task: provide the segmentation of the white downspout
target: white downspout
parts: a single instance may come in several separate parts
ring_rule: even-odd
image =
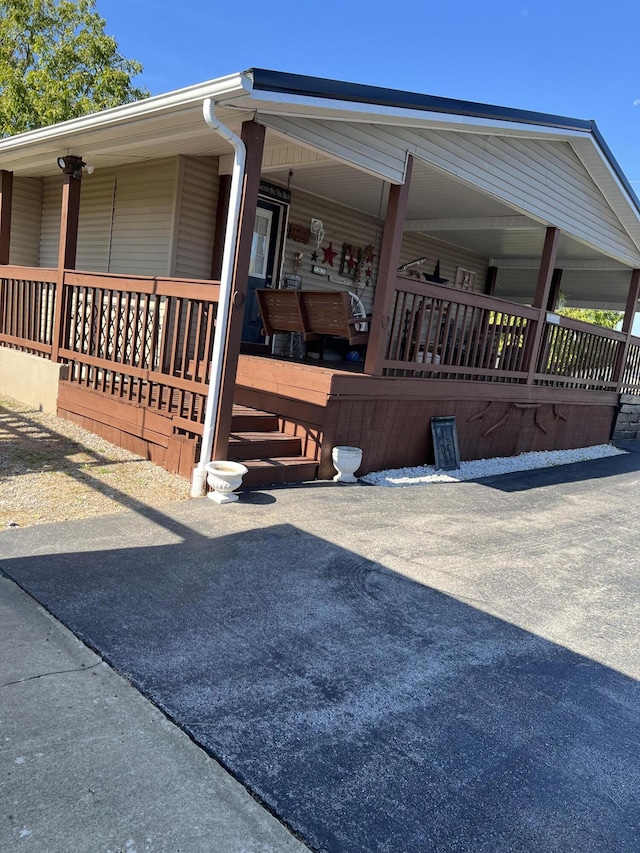
[[[203,118],[209,126],[232,144],[235,151],[221,273],[219,298],[215,329],[211,364],[209,390],[207,398],[201,450],[198,466],[193,470],[191,497],[200,497],[204,492],[206,477],[205,465],[210,461],[213,444],[215,423],[219,402],[226,338],[227,323],[230,309],[234,259],[237,239],[243,180],[246,156],[246,149],[243,141],[217,119],[215,112],[215,101],[208,97],[203,103]]]

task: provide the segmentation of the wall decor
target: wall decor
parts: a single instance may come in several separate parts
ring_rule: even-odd
[[[434,268],[434,272],[431,274],[423,273],[422,275],[425,280],[431,283],[442,284],[448,283],[449,279],[441,277],[440,272],[440,263],[438,259]]]
[[[308,244],[311,240],[311,229],[301,224],[290,223],[288,227],[288,236],[291,240],[305,244]]]
[[[316,243],[316,247],[319,248],[323,242],[325,234],[323,222],[319,219],[311,218],[310,231],[314,235]]]
[[[464,290],[474,290],[477,276],[477,273],[474,271],[458,267],[456,274],[455,286]]]
[[[333,268],[333,262],[338,253],[333,249],[332,242],[330,242],[328,248],[322,248],[323,256],[323,263],[328,264]]]
[[[322,276],[326,276],[327,274],[327,270],[321,266],[313,265],[311,270],[313,274]]]
[[[347,276],[355,281],[359,281],[363,252],[362,248],[351,244],[344,243],[343,245],[340,269],[340,275]]]
[[[374,244],[368,244],[363,251],[363,260],[365,267],[365,286],[371,285],[373,272],[373,267],[375,256],[375,248]]]

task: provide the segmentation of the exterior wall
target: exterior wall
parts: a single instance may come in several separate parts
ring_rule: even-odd
[[[323,221],[325,233],[323,244],[326,248],[330,241],[337,253],[333,268],[322,263],[323,257],[322,249],[318,249],[318,259],[316,265],[326,267],[328,276],[319,276],[312,273],[311,253],[315,250],[315,242],[303,244],[288,237],[285,241],[283,275],[289,273],[301,276],[303,289],[346,289],[359,294],[368,313],[372,312],[377,274],[377,267],[384,223],[351,209],[301,191],[293,191],[289,213],[289,224],[301,224],[308,229],[312,217]],[[404,235],[401,253],[401,264],[425,256],[430,259],[419,271],[431,273],[439,259],[441,276],[454,282],[458,267],[474,270],[477,274],[475,289],[483,292],[488,265],[488,258],[431,237],[408,232]],[[330,280],[329,276],[340,277],[340,263],[343,243],[364,247],[370,244],[376,246],[371,284],[367,286],[363,272],[360,281],[347,284],[338,284]],[[295,255],[299,250],[305,254],[300,264],[296,266]]]
[[[112,240],[109,264],[109,272],[147,275],[171,275],[170,262],[176,180],[176,162],[173,158],[118,170],[112,229]]]
[[[62,184],[59,176],[43,179],[42,186],[42,205],[40,225],[40,238],[38,266],[46,268],[57,268],[58,258],[62,191]]]
[[[181,157],[176,208],[175,250],[172,274],[178,277],[210,279],[214,240],[215,219],[218,197],[218,171],[216,158],[207,158]]]
[[[406,263],[421,257],[429,257],[428,261],[417,269],[421,273],[433,273],[436,262],[440,261],[440,276],[449,280],[449,286],[454,287],[458,267],[476,272],[475,291],[483,293],[485,287],[488,265],[488,258],[479,254],[433,238],[412,233],[404,233],[400,258],[400,263]]]
[[[98,172],[83,178],[79,219],[77,268],[89,271],[147,275],[169,275],[176,185],[176,159],[170,159]],[[57,267],[60,220],[61,184],[59,176],[44,179],[38,263],[41,267]]]
[[[28,178],[14,177],[13,185],[10,257],[10,264],[29,266],[37,266],[40,235],[40,218],[42,199],[42,181],[37,178]]]

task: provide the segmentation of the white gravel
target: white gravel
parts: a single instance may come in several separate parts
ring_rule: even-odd
[[[514,472],[561,465],[619,455],[627,452],[607,444],[569,450],[530,452],[513,457],[502,457],[461,462],[460,469],[446,472],[438,471],[432,466],[426,466],[395,469],[371,473],[360,479],[366,483],[388,487],[403,487],[431,483],[458,482]]]

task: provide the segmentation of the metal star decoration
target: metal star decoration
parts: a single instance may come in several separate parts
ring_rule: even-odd
[[[333,268],[333,262],[338,253],[333,250],[332,241],[327,248],[322,248],[323,253],[324,257],[323,259],[323,263],[328,264]]]

